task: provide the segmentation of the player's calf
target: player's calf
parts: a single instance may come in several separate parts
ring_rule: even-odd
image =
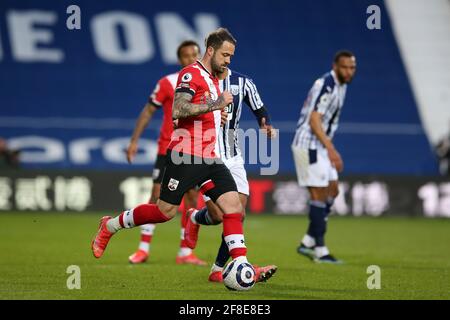
[[[100,258],[103,254],[113,234],[124,228],[133,228],[133,227],[150,223],[162,223],[170,220],[173,216],[171,211],[162,212],[156,204],[142,204],[130,210],[126,210],[115,218],[111,218],[110,216],[106,216],[101,219],[98,231],[92,242],[91,248],[95,257]],[[176,212],[176,206],[174,206]]]

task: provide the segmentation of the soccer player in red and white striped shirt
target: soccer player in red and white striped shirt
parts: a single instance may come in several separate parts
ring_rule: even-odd
[[[151,119],[153,115],[158,109],[162,109],[163,113],[163,117],[158,142],[158,153],[152,176],[153,180],[153,186],[149,203],[154,203],[159,198],[162,178],[166,161],[167,148],[170,142],[174,127],[172,116],[172,107],[176,83],[178,78],[179,72],[162,77],[158,82],[152,93],[149,97],[139,116],[127,150],[127,158],[130,164],[137,152],[138,146],[138,141]],[[176,264],[185,264],[206,265],[206,262],[198,258],[186,244],[184,238],[184,230],[186,223],[186,212],[188,208],[195,207],[198,194],[197,190],[191,189],[186,194],[184,198],[184,206],[182,206],[181,231],[181,235],[180,248],[176,260]],[[145,262],[148,258],[150,250],[150,246],[155,228],[155,224],[146,224],[141,226],[141,239],[138,250],[129,257],[129,262],[135,264],[141,263]],[[188,40],[181,43],[177,50],[178,60],[182,67],[195,63],[199,57],[200,51],[199,45],[195,41]]]
[[[156,204],[142,204],[130,210],[126,210],[114,218],[106,216],[101,219],[97,234],[92,242],[92,250],[95,257],[100,258],[103,254],[112,236],[120,230],[150,223],[164,223],[174,217],[185,193],[194,186],[200,186],[201,190],[218,205],[224,214],[223,219],[223,234],[231,257],[242,262],[247,262],[247,249],[245,243],[242,221],[243,208],[238,195],[236,184],[229,170],[214,153],[216,136],[214,110],[222,110],[233,101],[233,97],[229,91],[220,92],[218,74],[224,72],[230,63],[235,50],[236,41],[226,29],[220,28],[209,35],[206,41],[206,51],[201,60],[183,69],[178,78],[173,107],[172,117],[179,120],[178,127],[175,131],[168,147],[167,162],[161,186],[161,194]]]

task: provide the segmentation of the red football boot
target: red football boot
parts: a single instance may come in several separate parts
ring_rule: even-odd
[[[213,282],[215,282],[222,283],[223,281],[222,271],[214,271],[209,274],[209,276],[208,281]]]
[[[109,232],[107,229],[106,224],[109,219],[113,218],[109,216],[105,216],[101,218],[98,230],[96,235],[94,239],[92,240],[91,247],[95,258],[100,258],[103,254],[107,246],[110,239],[113,235],[114,233]]]
[[[196,245],[198,239],[199,225],[192,222],[191,218],[192,214],[193,214],[198,211],[194,208],[189,208],[186,214],[187,220],[187,222],[185,228],[184,234],[184,238],[186,245],[191,249],[195,249]]]
[[[143,250],[140,249],[130,256],[129,257],[129,262],[132,264],[138,264],[146,262],[149,256],[149,253]]]
[[[193,253],[190,254],[186,256],[177,256],[176,259],[176,263],[179,264],[190,264],[194,265],[203,266],[207,265],[207,263],[199,258]]]
[[[277,266],[275,265],[269,265],[264,267],[260,267],[256,265],[253,265],[255,272],[255,282],[265,282],[273,276],[277,270]]]

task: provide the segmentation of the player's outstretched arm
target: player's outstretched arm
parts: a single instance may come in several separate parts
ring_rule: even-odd
[[[265,106],[261,98],[258,90],[252,79],[246,77],[244,88],[244,101],[253,113],[257,119],[259,127],[267,134],[269,138],[276,138],[276,130],[271,124],[270,117],[268,111]]]
[[[172,112],[173,119],[177,119],[200,115],[211,111],[218,110],[225,108],[228,104],[232,103],[233,99],[232,94],[226,91],[222,93],[217,100],[207,99],[205,104],[195,104],[191,102],[192,98],[191,94],[184,92],[176,92],[175,94]]]
[[[138,118],[129,144],[127,150],[127,159],[130,164],[132,162],[137,152],[138,146],[138,142],[140,137],[150,121],[154,113],[158,109],[150,103],[146,103],[141,112]]]
[[[316,111],[312,111],[309,122],[313,133],[325,147],[327,149],[330,160],[338,172],[341,172],[343,169],[343,162],[339,154],[331,141],[327,136],[323,130],[322,123],[322,115]]]

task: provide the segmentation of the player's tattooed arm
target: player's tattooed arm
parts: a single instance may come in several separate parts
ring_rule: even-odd
[[[227,105],[232,102],[232,97],[229,92],[225,92],[216,100],[212,100],[211,98],[207,98],[205,104],[195,104],[191,103],[192,97],[189,93],[181,92],[176,92],[174,98],[173,108],[172,113],[173,119],[177,119],[195,116],[216,110],[222,109]]]

